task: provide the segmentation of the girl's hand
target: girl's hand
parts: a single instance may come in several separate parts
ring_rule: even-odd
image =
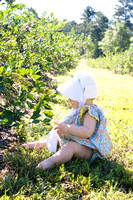
[[[56,132],[60,135],[67,133],[68,127],[68,125],[67,124],[59,123],[55,122],[56,126],[57,125],[54,129],[58,131]]]

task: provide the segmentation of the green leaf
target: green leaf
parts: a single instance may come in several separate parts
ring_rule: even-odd
[[[26,100],[27,96],[27,91],[26,90],[22,90],[20,97],[20,100],[21,102]]]
[[[42,121],[45,122],[50,122],[52,120],[50,118],[46,118]]]
[[[0,117],[1,116],[3,120],[3,124],[8,125],[12,124],[13,121],[15,121],[14,117],[14,113],[9,110],[4,110],[4,111],[0,113]]]
[[[39,111],[41,106],[41,102],[39,101],[35,108],[35,111]]]
[[[3,83],[0,83],[0,90],[4,90],[4,86]]]
[[[18,69],[17,71],[19,75],[25,75],[25,70],[23,69]]]
[[[0,81],[3,81],[4,80],[4,76],[0,76]]]
[[[21,123],[17,123],[19,122],[15,123],[11,126],[16,127],[20,126]]]
[[[29,99],[34,100],[34,98],[33,94],[29,93],[28,96]]]
[[[0,74],[2,74],[3,70],[4,67],[0,67]]]
[[[41,116],[39,113],[33,112],[33,114],[30,119],[35,119]]]
[[[34,107],[34,106],[31,102],[27,101],[26,102],[29,108],[33,109]]]
[[[34,110],[33,115],[32,114],[31,119],[35,119],[39,117],[40,115],[41,117],[40,113],[41,109],[40,110],[41,102],[39,102],[36,106]]]
[[[50,111],[46,110],[45,112],[44,110],[44,115],[45,113],[46,117],[51,117],[49,118],[53,117],[53,113]]]
[[[51,106],[47,104],[43,104],[44,108],[48,110],[52,110],[52,107]]]
[[[23,105],[21,101],[17,100],[19,101],[15,101],[14,103],[11,104],[14,106],[22,106]]]
[[[38,75],[32,75],[33,79],[37,80],[38,79],[42,76]]]
[[[33,119],[32,123],[36,123],[36,124],[40,122],[40,120],[36,120],[38,119],[34,120]]]
[[[6,118],[3,119],[4,124],[8,124],[9,120]]]

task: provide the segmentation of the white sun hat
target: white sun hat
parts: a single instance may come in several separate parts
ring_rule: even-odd
[[[97,98],[97,89],[95,81],[88,71],[79,71],[75,73],[73,78],[60,85],[57,89],[58,93],[59,92],[68,98],[79,102],[85,101],[86,99],[90,99]]]

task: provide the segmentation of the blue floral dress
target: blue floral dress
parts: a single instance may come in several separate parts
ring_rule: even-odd
[[[79,114],[72,117],[68,119],[64,122],[62,123],[72,124],[80,126],[82,126],[82,118],[83,114],[87,112],[93,117],[97,120],[96,127],[94,132],[90,138],[81,138],[74,136],[71,135],[67,133],[59,136],[59,139],[61,146],[65,144],[70,141],[73,141],[85,146],[89,147],[89,148],[93,149],[93,154],[90,160],[90,162],[93,162],[94,159],[98,157],[100,158],[104,158],[108,156],[109,155],[111,150],[113,147],[111,140],[111,139],[107,130],[107,124],[106,119],[102,110],[102,109],[97,106],[98,105],[92,104],[94,105],[84,105],[81,109]]]

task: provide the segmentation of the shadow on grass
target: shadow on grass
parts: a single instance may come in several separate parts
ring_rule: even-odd
[[[39,162],[46,158],[50,156],[50,154],[46,149],[39,152],[36,151],[24,150],[21,148],[15,152],[11,153],[5,153],[5,163],[8,170],[6,174],[4,175],[3,180],[0,180],[1,184],[0,195],[4,195],[6,189],[8,196],[13,195],[23,188],[25,195],[31,196],[31,194],[44,192],[44,187],[46,187],[48,192],[52,188],[56,187],[58,183],[59,185],[63,184],[70,192],[70,186],[74,192],[78,187],[84,187],[90,182],[89,190],[93,189],[95,190],[100,189],[98,190],[103,190],[104,186],[106,188],[108,182],[108,187],[113,187],[117,190],[122,190],[126,193],[130,192],[133,187],[133,181],[131,172],[121,165],[114,161],[104,160],[97,159],[91,164],[87,161],[79,159],[73,159],[67,163],[61,165],[57,165],[53,168],[45,171],[41,170],[35,170],[35,168]],[[0,168],[0,172],[3,170]],[[84,179],[85,181],[83,185]]]
[[[104,160],[96,159],[91,165],[88,161],[80,160],[78,158],[77,162],[78,162],[76,166],[75,162],[76,162],[75,160],[73,164],[65,164],[67,166],[64,168],[70,172],[71,172],[77,176],[78,176],[78,174],[82,175],[86,177],[91,176],[91,183],[93,186],[93,188],[102,188],[104,184],[108,183],[109,181],[112,186],[116,186],[117,189],[122,189],[126,192],[128,192],[133,189],[133,174],[122,165],[114,161]]]

